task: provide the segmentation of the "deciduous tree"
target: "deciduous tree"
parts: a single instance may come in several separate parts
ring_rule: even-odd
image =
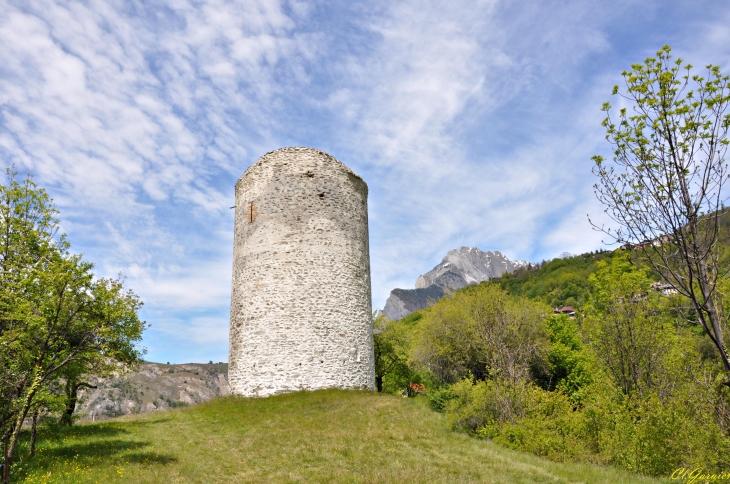
[[[547,365],[545,357],[549,344],[544,321],[552,313],[547,306],[536,302],[514,298],[495,285],[488,284],[464,289],[441,300],[430,308],[425,315],[414,356],[434,373],[443,383],[452,383],[470,375],[478,380],[498,378],[515,383],[530,380],[534,370],[544,371]]]
[[[145,324],[136,315],[142,303],[135,294],[124,288],[122,279],[95,279],[92,272],[93,264],[69,252],[69,245],[63,236],[58,236],[57,212],[47,194],[30,179],[18,183],[13,172],[8,170],[7,185],[0,187],[0,428],[4,437],[5,459],[3,482],[9,482],[8,472],[22,424],[29,414],[37,397],[46,391],[50,384],[62,377],[64,370],[74,368],[74,372],[107,371],[121,363],[131,364],[139,360],[143,352],[138,347]]]
[[[592,302],[586,309],[583,326],[596,354],[607,370],[614,383],[626,395],[638,394],[643,397],[660,387],[666,377],[665,361],[672,345],[674,331],[663,312],[659,294],[650,289],[650,280],[644,272],[631,265],[626,257],[617,257],[609,264],[601,261],[597,273],[589,277],[594,291]]]
[[[609,235],[612,240],[631,248],[681,294],[689,299],[697,320],[720,354],[729,379],[730,363],[726,346],[727,321],[722,311],[717,286],[720,275],[718,239],[726,196],[724,188],[729,175],[725,158],[728,146],[730,78],[721,74],[719,66],[707,65],[705,75],[693,74],[691,65],[685,65],[681,59],[673,60],[670,47],[665,46],[653,57],[623,73],[624,89],[615,86],[613,92],[626,107],[621,107],[616,118],[609,103],[604,103],[606,137],[614,149],[612,164],[599,155],[593,157],[595,164],[593,170],[599,181],[594,186],[597,197],[606,207],[606,213],[619,227],[593,226]]]
[[[407,385],[407,380],[409,373],[408,361],[410,348],[410,338],[408,328],[400,321],[388,321],[384,314],[374,318],[374,349],[376,384],[376,390],[382,393],[384,378],[388,376],[407,378],[403,385]]]

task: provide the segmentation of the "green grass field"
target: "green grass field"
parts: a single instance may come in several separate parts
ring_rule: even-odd
[[[409,399],[366,392],[330,390],[290,394],[264,399],[223,398],[191,407],[60,429],[40,430],[36,458],[27,458],[27,432],[17,455],[20,468],[12,482],[37,483],[104,483],[115,482],[168,484],[177,483],[308,482],[382,483],[441,482],[518,483],[655,483],[662,482],[610,468],[578,464],[560,464],[503,448],[495,444],[450,431],[441,416],[427,408],[422,399]]]

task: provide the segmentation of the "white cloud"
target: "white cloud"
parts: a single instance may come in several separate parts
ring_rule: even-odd
[[[256,0],[89,1],[15,0],[0,4],[0,154],[47,186],[62,210],[62,222],[75,246],[97,264],[99,275],[127,274],[129,285],[142,296],[153,324],[151,356],[197,351],[191,341],[212,335],[204,347],[212,351],[225,340],[230,278],[233,182],[258,156],[286,144],[309,145],[328,150],[365,177],[370,187],[370,227],[375,305],[381,306],[393,286],[412,287],[417,275],[432,268],[450,248],[466,245],[501,251],[513,258],[537,259],[597,248],[599,237],[589,228],[584,215],[600,211],[591,194],[590,155],[604,149],[598,108],[621,70],[654,50],[672,9],[656,2],[620,1],[608,4],[575,0],[550,4],[491,0],[344,2]],[[689,12],[688,29],[702,34],[678,33],[677,51],[726,65],[727,14],[718,1],[716,7]],[[164,345],[174,333],[176,349]]]
[[[367,166],[371,191],[372,224],[380,226],[372,246],[375,305],[381,306],[392,287],[412,287],[418,274],[428,270],[451,248],[464,244],[502,251],[514,258],[528,258],[536,253],[556,250],[555,245],[565,242],[574,248],[595,242],[583,214],[583,226],[574,227],[569,238],[552,234],[566,234],[561,217],[577,223],[572,205],[579,203],[584,210],[586,190],[575,187],[586,180],[575,163],[585,165],[591,154],[581,144],[586,135],[600,129],[598,122],[588,128],[576,116],[585,117],[579,103],[588,100],[583,93],[559,107],[549,98],[578,84],[578,70],[587,57],[605,52],[610,48],[603,26],[615,15],[600,6],[571,2],[546,10],[537,4],[514,5],[495,2],[460,2],[448,4],[421,1],[390,3],[369,24],[377,39],[368,57],[347,58],[340,66],[346,82],[326,100],[333,112],[342,111],[347,154]],[[512,144],[476,156],[467,134],[486,138],[504,135],[515,138]]]
[[[316,51],[316,38],[303,34],[292,35],[294,24],[277,1],[136,3],[120,1],[63,2],[39,1],[6,3],[0,10],[0,111],[0,145],[7,163],[14,162],[22,172],[29,171],[51,192],[62,211],[63,223],[75,245],[97,263],[97,272],[106,276],[122,270],[133,288],[158,310],[201,309],[226,306],[229,290],[231,174],[239,175],[252,160],[249,151],[260,152],[259,143],[269,144],[270,130],[276,123],[266,104],[287,88],[287,83],[274,82],[275,73],[286,74]],[[220,188],[221,169],[229,182]],[[223,251],[208,244],[226,244]]]

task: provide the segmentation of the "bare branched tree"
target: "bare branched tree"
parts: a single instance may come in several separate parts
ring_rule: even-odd
[[[727,321],[723,313],[717,289],[718,279],[723,275],[718,263],[721,220],[727,195],[723,189],[729,174],[725,158],[727,152],[730,115],[726,113],[730,102],[730,78],[721,74],[719,66],[707,65],[706,77],[691,74],[692,66],[679,59],[673,60],[666,45],[653,57],[622,73],[625,83],[623,93],[616,85],[613,90],[628,107],[621,108],[616,122],[611,115],[611,104],[604,103],[606,138],[614,148],[613,164],[609,164],[600,156],[594,156],[594,173],[600,180],[593,186],[597,197],[604,205],[606,214],[619,225],[617,230],[591,222],[594,228],[610,236],[610,242],[623,244],[643,259],[682,295],[688,298],[697,320],[719,352],[730,382],[730,362],[727,349]]]

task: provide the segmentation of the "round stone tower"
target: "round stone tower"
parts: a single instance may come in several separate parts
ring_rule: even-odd
[[[263,396],[304,389],[337,388],[373,390],[374,384],[374,365],[366,183],[342,163],[324,152],[307,148],[283,148],[266,154],[245,171],[235,185],[236,200],[229,361],[229,380],[232,393],[248,396]]]

